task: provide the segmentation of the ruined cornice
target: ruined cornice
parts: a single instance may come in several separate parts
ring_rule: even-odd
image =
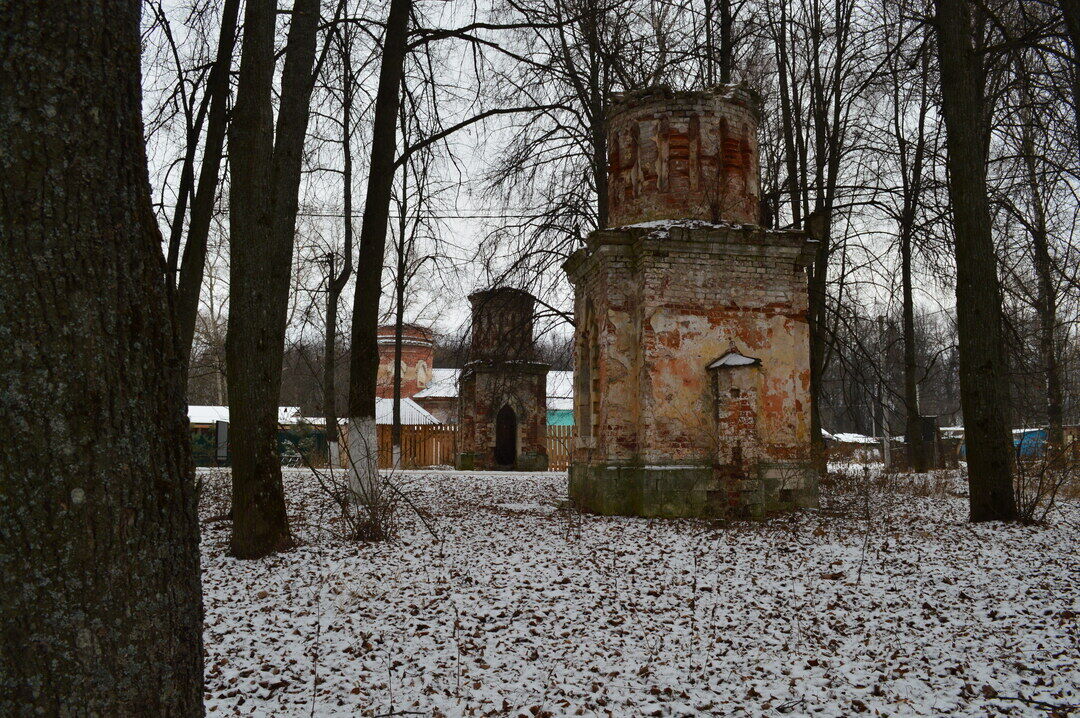
[[[674,104],[686,104],[707,103],[720,100],[746,108],[752,112],[756,118],[760,120],[762,97],[745,82],[740,82],[735,84],[719,85],[703,90],[675,90],[665,83],[628,91],[613,93],[609,96],[606,111],[606,120],[626,110],[657,103]]]
[[[611,253],[639,257],[664,253],[703,253],[734,256],[771,256],[789,259],[797,267],[807,267],[813,260],[818,243],[800,230],[770,230],[757,225],[717,224],[694,221],[650,222],[618,228],[593,231],[587,238],[586,247],[575,252],[563,265],[572,282],[585,273],[597,255]]]

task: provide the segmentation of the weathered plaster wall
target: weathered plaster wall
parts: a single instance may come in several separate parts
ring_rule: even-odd
[[[686,239],[643,240],[638,281],[642,282],[641,323],[641,459],[648,463],[719,460],[723,464],[730,457],[717,456],[718,431],[712,412],[715,400],[707,365],[732,349],[761,360],[759,437],[765,455],[774,458],[809,459],[809,378],[805,275],[799,260],[803,240],[772,232],[732,230],[672,232]]]
[[[752,484],[737,489],[758,492],[768,482],[779,490],[771,465],[799,468],[809,460],[809,372],[806,277],[804,268],[812,248],[800,232],[768,232],[758,227],[693,224],[656,229],[634,228],[596,232],[566,266],[576,290],[577,383],[575,396],[580,435],[572,460],[581,467],[627,467],[694,466],[708,469],[683,478],[698,502],[692,511],[707,511],[702,503],[724,505],[728,499],[709,498],[709,491],[724,493],[718,486],[733,477],[749,478]],[[677,475],[669,472],[661,478],[641,478],[646,504],[651,496],[669,507],[651,515],[666,515],[687,500],[683,494],[667,495],[659,484]],[[761,361],[751,368],[708,370],[710,364],[732,350]],[[598,474],[590,481],[634,483],[635,473]],[[784,486],[802,488],[802,476]],[[586,431],[586,421],[595,413],[596,423]],[[723,476],[714,476],[712,467],[723,467]]]
[[[615,227],[661,219],[693,219],[758,224],[760,215],[760,178],[757,136],[758,123],[757,98],[745,85],[735,85],[702,92],[674,92],[667,86],[614,96],[608,112],[609,182],[609,225]]]

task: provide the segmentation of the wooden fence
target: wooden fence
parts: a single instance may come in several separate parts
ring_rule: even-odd
[[[401,440],[401,469],[423,468],[437,466],[455,466],[457,452],[456,447],[457,427],[453,425],[403,425]],[[378,425],[377,431],[379,468],[385,469],[393,467],[392,444],[392,427],[388,425]]]
[[[547,426],[546,446],[549,459],[549,471],[563,471],[569,468],[574,432],[575,426],[559,426]]]
[[[457,427],[453,425],[402,425],[401,468],[410,469],[438,466],[454,466],[457,458]],[[549,459],[549,470],[556,471],[566,470],[569,466],[574,426],[547,426],[546,446]],[[393,466],[391,425],[378,425],[377,430],[379,466],[382,470]]]

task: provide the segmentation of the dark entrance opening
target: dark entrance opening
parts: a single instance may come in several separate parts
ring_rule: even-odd
[[[504,405],[499,411],[496,417],[494,461],[497,465],[505,467],[513,466],[516,462],[517,448],[517,420],[515,412],[509,405]]]

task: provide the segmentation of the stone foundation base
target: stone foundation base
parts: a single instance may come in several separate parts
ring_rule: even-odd
[[[733,478],[726,471],[710,466],[634,466],[573,464],[569,472],[569,498],[577,509],[597,514],[668,518],[755,518],[792,509],[818,506],[817,477],[809,463],[768,463],[762,462],[752,478]]]
[[[548,456],[543,453],[523,453],[518,456],[515,465],[511,467],[493,465],[490,454],[478,452],[471,453],[459,453],[457,459],[456,468],[463,471],[474,470],[495,470],[533,472],[547,471],[549,464]]]
[[[521,453],[518,457],[515,469],[521,471],[537,472],[548,471],[549,461],[547,454],[535,453]]]

